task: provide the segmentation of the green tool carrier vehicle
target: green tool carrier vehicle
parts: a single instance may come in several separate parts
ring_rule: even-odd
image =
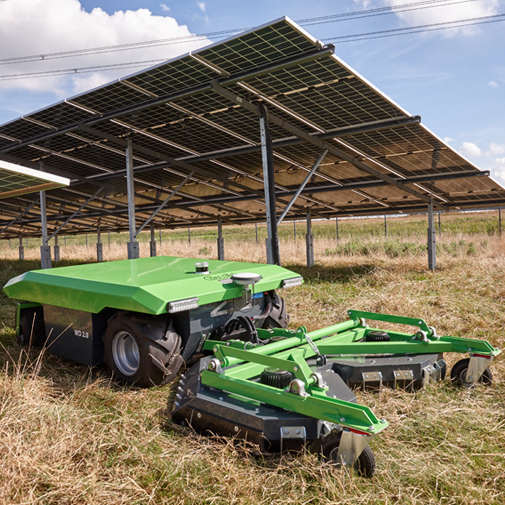
[[[27,301],[18,305],[17,318],[18,341],[25,345],[45,345],[49,352],[92,366],[104,362],[120,381],[145,387],[164,384],[174,379],[183,365],[187,368],[178,381],[171,418],[198,431],[248,439],[266,451],[300,450],[306,448],[337,464],[355,467],[362,475],[371,476],[376,468],[369,441],[388,425],[386,420],[377,418],[369,408],[358,404],[352,387],[402,387],[415,390],[432,380],[443,380],[447,372],[443,353],[465,353],[470,356],[454,364],[449,377],[462,386],[493,381],[488,365],[500,351],[485,341],[439,335],[421,319],[370,313],[351,310],[347,321],[310,332],[304,327],[287,330],[288,318],[285,303],[276,290],[302,284],[301,276],[280,266],[171,257],[155,257],[32,271],[10,280],[3,289],[9,297]],[[410,332],[390,331],[369,327],[366,321],[378,321],[407,326]]]

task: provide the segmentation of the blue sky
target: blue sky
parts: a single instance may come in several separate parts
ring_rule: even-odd
[[[0,0],[0,124],[121,76],[140,70],[143,66],[112,71],[99,70],[71,75],[7,79],[2,76],[60,69],[78,69],[122,62],[134,62],[167,59],[217,40],[214,36],[204,40],[160,46],[148,49],[96,54],[86,56],[1,64],[3,59],[25,56],[208,33],[256,26],[285,15],[296,21],[323,16],[418,2],[420,0],[269,0],[244,1],[206,0],[202,1],[78,0]],[[490,170],[493,178],[505,186],[505,21],[422,33],[341,43],[338,38],[342,36],[500,14],[505,14],[505,0],[445,0],[449,5],[400,12],[398,8],[386,15],[303,26],[307,31],[326,43],[335,43],[336,54],[412,114],[421,116],[424,124],[482,169]]]

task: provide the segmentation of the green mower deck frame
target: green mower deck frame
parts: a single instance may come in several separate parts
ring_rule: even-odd
[[[368,408],[326,396],[323,378],[314,373],[318,368],[314,362],[311,367],[309,362],[323,355],[327,360],[337,356],[401,355],[402,356],[426,354],[457,353],[470,353],[469,370],[475,370],[474,377],[467,382],[477,382],[491,361],[500,351],[486,341],[448,336],[440,336],[421,319],[410,318],[350,310],[350,320],[309,333],[304,326],[295,330],[258,330],[260,339],[285,338],[265,345],[251,344],[244,346],[243,342],[227,342],[207,341],[203,348],[214,353],[215,359],[210,361],[209,370],[202,372],[202,384],[323,420],[335,423],[372,435],[376,434],[387,426],[386,421],[379,421]],[[388,331],[390,341],[367,342],[365,337],[371,332],[380,331],[365,324],[365,319],[419,327],[419,331],[408,333]],[[282,390],[255,381],[267,366],[292,372],[293,381],[288,389]],[[426,371],[424,381],[430,380],[431,374]]]
[[[177,422],[190,425],[198,431],[243,438],[254,441],[264,448],[282,450],[285,442],[299,442],[294,448],[314,450],[336,463],[353,467],[366,477],[373,474],[375,461],[368,445],[371,439],[388,426],[386,419],[378,419],[370,408],[358,404],[346,385],[383,387],[383,382],[409,389],[416,384],[418,388],[430,381],[443,379],[445,375],[444,353],[469,353],[469,359],[462,360],[454,366],[451,379],[464,387],[490,379],[489,364],[500,351],[485,341],[439,335],[421,319],[349,310],[350,320],[309,333],[304,326],[296,330],[280,329],[258,329],[259,342],[255,343],[232,340],[225,342],[207,340],[203,349],[213,353],[213,357],[183,375],[179,383],[171,417]],[[414,332],[386,331],[369,327],[365,320],[386,322],[414,327]],[[360,380],[353,379],[350,370],[359,371]]]

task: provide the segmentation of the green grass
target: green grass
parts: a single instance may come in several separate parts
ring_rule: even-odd
[[[441,213],[441,231],[438,227],[438,218],[435,219],[435,228],[443,234],[483,235],[494,236],[499,235],[499,223],[497,211],[477,213]],[[339,218],[339,239],[364,241],[385,236],[384,218],[353,219]],[[412,215],[400,217],[387,217],[387,237],[394,240],[417,238],[426,236],[427,224],[427,215]],[[202,240],[215,243],[217,239],[217,228],[205,227],[186,229],[165,230],[161,234],[161,242],[179,241]],[[223,234],[227,241],[242,242],[256,242],[256,229],[254,225],[230,226],[224,225]],[[296,239],[305,241],[306,227],[305,221],[299,221],[294,225],[292,221],[287,221],[280,226],[278,231],[280,240]],[[334,220],[312,220],[312,233],[315,238],[337,238],[336,224]],[[78,235],[67,235],[62,230],[58,245],[86,245],[94,248],[97,240],[96,234]],[[126,244],[129,239],[128,233],[109,233],[101,233],[101,240],[104,245],[113,244]],[[267,226],[260,223],[257,227],[257,242],[263,245],[267,236]],[[24,238],[23,245],[27,248],[39,248],[40,238]],[[137,237],[139,242],[150,242],[150,231],[144,231]],[[12,248],[17,248],[19,243],[18,239],[12,239],[10,243]],[[9,246],[8,240],[0,240],[0,248]],[[154,238],[159,242],[160,234],[156,229]]]

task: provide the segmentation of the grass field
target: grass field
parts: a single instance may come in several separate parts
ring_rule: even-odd
[[[194,503],[287,504],[294,503],[393,504],[504,504],[505,500],[505,367],[502,356],[493,362],[494,386],[461,390],[444,381],[416,393],[385,389],[378,393],[358,392],[359,401],[390,422],[390,427],[371,443],[378,463],[374,479],[365,479],[347,471],[337,471],[308,453],[299,457],[258,456],[253,448],[201,437],[171,424],[163,413],[172,386],[145,390],[121,387],[111,381],[106,370],[74,364],[56,357],[22,349],[15,342],[13,302],[0,293],[0,504],[189,504]],[[505,342],[505,238],[498,237],[496,215],[463,216],[457,225],[443,218],[436,273],[428,271],[425,247],[426,225],[424,218],[405,220],[407,230],[401,230],[400,221],[388,222],[388,239],[384,238],[381,219],[340,223],[341,239],[335,240],[333,223],[314,226],[316,265],[309,269],[305,265],[304,229],[296,227],[300,235],[295,242],[291,227],[286,227],[281,245],[282,264],[306,277],[304,286],[285,291],[292,327],[304,325],[311,330],[345,319],[345,309],[352,308],[423,318],[442,334],[482,338],[503,349]],[[208,238],[194,231],[190,246],[184,233],[164,235],[161,254],[216,257],[215,236]],[[263,239],[255,242],[254,227],[248,227],[248,240],[242,236],[246,227],[225,232],[227,259],[264,261]],[[26,250],[28,260],[17,262],[17,250],[0,243],[0,286],[16,274],[38,267],[36,246]],[[61,249],[64,263],[92,261],[95,255],[93,243],[86,249],[81,238]],[[104,255],[108,260],[125,257],[125,245],[104,246]],[[148,256],[148,243],[141,243],[141,256]],[[448,355],[451,366],[459,357]]]

